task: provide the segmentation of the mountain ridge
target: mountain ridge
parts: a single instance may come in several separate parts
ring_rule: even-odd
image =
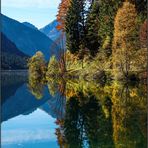
[[[14,42],[18,49],[22,51],[24,53],[30,56],[33,56],[37,51],[41,51],[44,55],[46,60],[47,60],[54,54],[58,54],[58,49],[59,49],[58,45],[54,42],[48,37],[44,34],[38,30],[36,30],[26,26],[26,25],[19,22],[6,16],[2,14],[1,13],[2,27],[1,32],[2,32],[7,36],[10,41]]]
[[[39,30],[54,41],[55,41],[59,38],[62,33],[61,31],[57,30],[56,26],[60,24],[57,22],[59,21],[55,20],[53,21],[47,25],[40,29]]]
[[[34,25],[29,22],[23,22],[22,24],[26,25],[26,26],[36,30],[38,30],[38,28]]]

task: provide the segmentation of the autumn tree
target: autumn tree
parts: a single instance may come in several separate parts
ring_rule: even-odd
[[[113,69],[115,78],[119,78],[123,77],[128,78],[129,76],[129,72],[133,71],[132,70],[131,68],[134,60],[136,60],[135,57],[134,57],[137,50],[137,44],[136,25],[136,21],[137,13],[134,5],[128,2],[124,2],[122,7],[120,8],[119,9],[115,18],[114,27],[114,31],[113,48]]]
[[[65,22],[67,14],[67,12],[69,8],[70,4],[70,0],[61,0],[61,4],[60,2],[58,9],[57,20],[59,23],[59,25],[57,27],[58,30],[60,30],[64,31],[65,29]]]
[[[138,15],[140,16],[143,21],[147,18],[147,0],[127,0],[130,2],[135,5]]]
[[[140,31],[140,38],[141,46],[143,47],[147,47],[147,30],[148,24],[146,19],[142,25],[141,24]]]
[[[28,64],[29,70],[29,74],[33,77],[37,79],[41,79],[45,76],[46,70],[46,62],[44,58],[44,56],[42,52],[38,51],[39,52],[35,52],[37,53],[29,59]]]
[[[112,87],[112,104],[113,102],[112,111],[113,135],[114,143],[115,147],[125,147],[129,148],[134,147],[139,147],[143,148],[146,147],[147,141],[147,126],[146,121],[147,117],[147,106],[145,105],[147,101],[146,92],[145,90],[144,92],[144,86],[137,85],[139,86],[122,85],[118,83],[114,83]]]
[[[148,59],[147,43],[147,20],[145,20],[143,24],[140,26],[139,41],[139,49],[136,54],[137,57],[135,61],[134,62],[136,69],[138,69],[138,71],[140,79],[142,78],[143,79],[147,79],[147,62],[146,62]]]
[[[63,127],[64,121],[64,119],[57,119],[55,123],[58,125],[58,129],[57,127],[56,130],[55,134],[57,137],[58,143],[60,147],[61,148],[67,148],[67,145],[64,133],[64,128],[63,130],[64,125]]]
[[[48,69],[46,75],[46,77],[47,79],[51,77],[55,77],[59,76],[60,72],[60,69],[59,64],[55,56],[52,56],[50,59],[49,63],[48,64]]]
[[[65,24],[68,10],[70,6],[70,0],[61,0],[61,4],[60,2],[58,9],[57,20],[59,23],[56,27],[60,32],[61,30],[61,34],[60,36],[56,41],[56,43],[60,45],[59,56],[59,65],[62,73],[64,73],[66,70],[66,62],[65,47],[65,41],[66,43],[65,34]]]

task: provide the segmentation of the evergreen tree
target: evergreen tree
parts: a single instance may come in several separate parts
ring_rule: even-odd
[[[100,47],[104,49],[106,51],[107,55],[110,55],[111,53],[111,46],[113,34],[114,26],[114,18],[117,11],[117,10],[121,4],[122,0],[113,1],[111,0],[94,0],[90,8],[91,9],[89,14],[88,17],[86,27],[86,45],[90,50],[92,55],[95,55],[98,50]]]
[[[91,55],[95,55],[95,54],[98,50],[100,45],[98,32],[99,30],[99,1],[97,0],[95,0],[92,5],[91,7],[92,7],[88,16],[86,23],[86,38],[85,36],[86,42],[86,46],[90,51]]]
[[[79,49],[80,40],[79,33],[79,22],[80,18],[79,13],[79,0],[72,0],[71,2],[71,6],[69,8],[66,19],[66,40],[67,38],[66,44],[67,48],[72,54],[76,53]]]
[[[80,48],[80,43],[81,45],[84,35],[84,19],[85,15],[84,8],[84,2],[86,1],[82,0],[71,0],[70,6],[68,11],[67,13],[65,25],[66,25],[65,27],[66,35],[67,43],[66,41],[67,49],[73,54],[78,52]]]
[[[98,33],[100,37],[101,41],[101,45],[104,50],[105,50],[108,55],[112,54],[111,53],[111,45],[113,36],[114,26],[114,18],[120,5],[121,5],[123,0],[115,0],[117,1],[109,0],[99,0],[99,29]]]

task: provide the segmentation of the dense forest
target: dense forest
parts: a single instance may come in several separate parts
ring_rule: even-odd
[[[74,78],[89,79],[97,79],[105,81],[109,79],[120,80],[133,80],[142,79],[147,77],[147,71],[146,73],[147,65],[147,19],[146,21],[147,13],[146,5],[148,0],[115,0],[117,1],[109,0],[61,0],[57,17],[59,24],[57,27],[57,29],[63,32],[58,42],[61,48],[59,57],[53,56],[49,59],[48,68],[46,62],[44,59],[44,55],[39,51],[30,59],[29,64],[29,69],[31,73],[34,73],[34,76],[40,77],[43,76],[49,79],[52,77]],[[66,50],[63,44],[63,39],[66,34]]]
[[[14,70],[23,69],[27,69],[27,61],[29,58],[29,56],[20,51],[13,42],[11,42],[2,32],[1,35],[1,66],[2,70],[6,70],[7,69],[11,70],[14,69],[12,70],[16,69]]]

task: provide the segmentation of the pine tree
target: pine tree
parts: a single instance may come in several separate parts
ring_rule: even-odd
[[[114,18],[120,5],[121,5],[123,0],[115,0],[117,1],[109,0],[100,0],[99,7],[99,29],[98,33],[100,37],[102,49],[103,48],[109,56],[111,53],[111,45],[113,36],[114,24]]]
[[[65,25],[66,36],[67,48],[72,54],[77,53],[78,53],[78,52],[80,48],[79,49],[80,44],[84,41],[82,41],[84,36],[84,14],[85,16],[84,7],[84,2],[86,1],[82,0],[71,0],[70,6],[68,11],[67,13]]]
[[[108,56],[109,55],[111,54],[111,46],[113,34],[114,26],[114,18],[117,11],[117,10],[121,4],[122,0],[118,0],[114,1],[110,0],[94,0],[90,8],[91,9],[89,14],[88,17],[86,25],[86,45],[90,50],[92,55],[96,55],[96,53],[100,47],[104,49]]]
[[[85,38],[86,42],[86,46],[90,51],[91,55],[95,55],[95,54],[98,50],[100,45],[98,32],[99,30],[99,1],[97,0],[95,0],[92,5],[91,7],[92,7],[88,16],[86,23],[86,36]]]

